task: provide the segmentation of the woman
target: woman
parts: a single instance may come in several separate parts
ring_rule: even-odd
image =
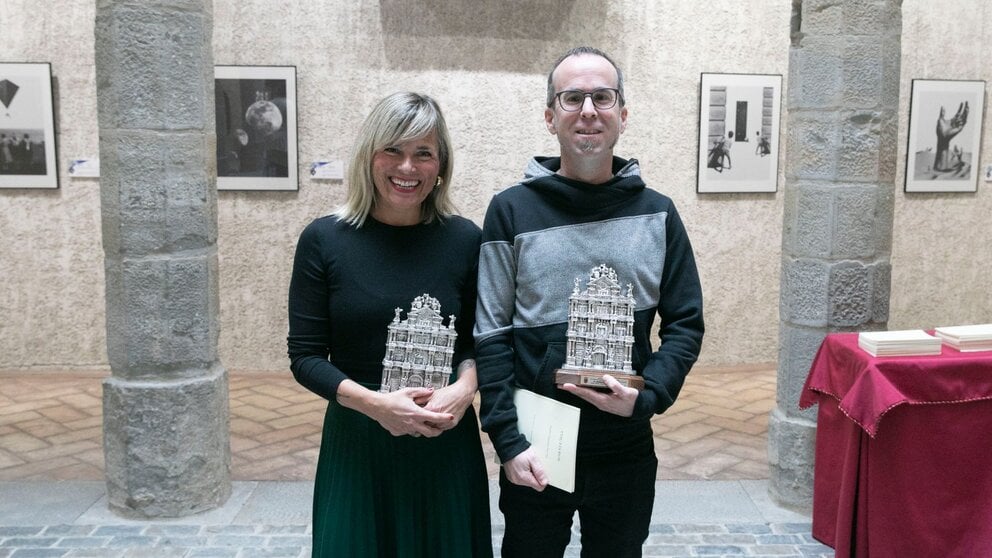
[[[332,215],[315,220],[304,230],[298,242],[289,294],[289,353],[293,374],[302,385],[328,400],[314,492],[313,523],[313,556],[459,557],[492,556],[487,477],[472,400],[477,389],[472,337],[480,230],[472,221],[453,215],[449,194],[453,166],[450,141],[441,110],[432,98],[414,93],[396,93],[380,101],[362,125],[349,169],[347,201]],[[457,338],[453,363],[458,365],[447,387],[437,389],[408,387],[388,393],[379,393],[388,328],[398,307],[408,310],[415,297],[427,293],[439,301],[442,316],[454,315]]]
[[[0,134],[0,173],[5,174],[11,174],[11,170],[13,165],[12,139],[7,138],[6,134]]]

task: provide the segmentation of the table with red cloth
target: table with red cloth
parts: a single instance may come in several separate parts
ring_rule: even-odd
[[[812,533],[816,539],[834,548],[837,556],[878,557],[992,557],[992,352],[960,352],[944,344],[940,356],[873,357],[858,347],[858,333],[827,334],[815,358],[800,398],[801,409],[819,403],[816,437]]]

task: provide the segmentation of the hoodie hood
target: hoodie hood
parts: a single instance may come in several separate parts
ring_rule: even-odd
[[[560,167],[560,157],[534,157],[529,161],[524,173],[525,177],[522,184],[538,193],[554,205],[582,213],[612,207],[626,202],[644,190],[645,185],[640,175],[639,165],[636,159],[625,160],[618,157],[613,157],[613,177],[607,182],[600,184],[591,184],[567,178],[556,174]]]

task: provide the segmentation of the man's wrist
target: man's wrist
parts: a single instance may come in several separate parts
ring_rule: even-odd
[[[525,451],[531,446],[530,442],[526,440],[526,438],[518,434],[518,440],[511,443],[504,448],[495,448],[501,464],[502,463],[506,463]]]

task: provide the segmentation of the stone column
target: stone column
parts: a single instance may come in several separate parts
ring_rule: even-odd
[[[829,332],[885,329],[889,311],[891,239],[896,168],[901,36],[901,0],[793,0],[793,29],[788,78],[784,216],[780,308],[780,342],[776,404],[769,421],[770,496],[780,505],[799,510],[811,510],[816,408],[800,412],[797,401],[813,358],[824,336]]]
[[[104,383],[104,445],[109,508],[119,515],[137,518],[178,517],[214,508],[226,502],[231,492],[227,376],[217,357],[219,324],[212,44],[212,5],[210,0],[97,0],[95,33],[96,67],[100,137],[102,234],[105,254],[108,356],[113,375]]]

